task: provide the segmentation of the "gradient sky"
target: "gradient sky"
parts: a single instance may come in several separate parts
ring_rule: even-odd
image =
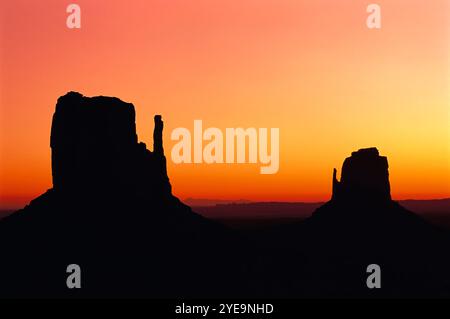
[[[0,208],[19,207],[51,187],[49,138],[52,114],[58,97],[71,90],[78,91],[87,96],[102,95],[116,96],[135,105],[139,139],[152,146],[153,114],[162,114],[166,124],[164,137],[169,173],[175,195],[181,198],[192,197],[234,199],[306,201],[326,200],[330,197],[333,166],[340,170],[344,158],[357,148],[377,146],[382,155],[388,156],[393,197],[398,199],[450,197],[450,6],[448,0],[415,0],[373,1],[381,5],[382,27],[379,31],[366,28],[366,7],[372,1],[231,0],[140,0],[115,1],[105,0],[28,0],[1,0],[0,9]],[[280,171],[274,175],[259,175],[259,165],[196,164],[172,164],[169,151],[175,143],[168,138],[175,127],[192,128],[194,119],[202,119],[204,127],[280,127]],[[80,31],[66,28],[66,6],[71,3],[78,3],[83,11]]]

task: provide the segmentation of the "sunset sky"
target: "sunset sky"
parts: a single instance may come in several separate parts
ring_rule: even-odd
[[[19,208],[51,187],[51,168],[49,140],[51,121],[57,98],[69,91],[77,91],[87,96],[104,95],[117,97],[136,106],[138,138],[152,147],[153,115],[162,114],[165,124],[164,140],[170,178],[175,195],[183,199],[189,197],[201,198],[300,201],[326,200],[330,197],[332,168],[341,168],[343,160],[359,148],[374,146],[389,160],[392,195],[396,199],[415,198],[420,199],[450,197],[450,2],[446,0],[416,0],[374,1],[381,6],[382,29],[368,29],[366,7],[373,1],[352,0],[213,0],[130,0],[126,1],[94,0],[1,0],[0,5],[0,208]],[[202,119],[204,127],[253,127],[280,128],[280,170],[274,175],[259,175],[260,164],[173,164],[169,152],[175,143],[169,139],[173,128],[186,127],[192,131],[194,119]],[[67,29],[66,6],[76,2],[81,8],[81,29]]]

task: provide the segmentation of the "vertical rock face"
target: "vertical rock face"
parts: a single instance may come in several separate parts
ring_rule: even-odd
[[[336,177],[336,170],[334,170],[333,177],[333,200],[356,201],[391,201],[387,158],[383,156],[379,156],[379,151],[375,148],[365,148],[352,153],[351,157],[346,158],[343,164],[340,183]]]
[[[156,115],[154,118],[154,123],[155,123],[154,127],[153,140],[154,143],[153,148],[155,155],[159,155],[163,156],[164,154],[162,139],[163,123],[163,122],[160,115]]]
[[[147,150],[144,143],[138,143],[135,122],[135,112],[133,104],[124,102],[116,98],[102,96],[89,98],[75,92],[71,92],[58,99],[53,119],[51,133],[52,165],[53,186],[55,190],[66,193],[81,192],[99,194],[107,194],[118,193],[123,194],[138,193],[157,194],[158,196],[169,195],[171,189],[166,170],[166,162],[162,145],[162,137],[163,123],[160,116],[155,116],[154,145],[154,152]]]
[[[199,216],[173,196],[166,170],[166,161],[163,148],[163,123],[160,115],[154,118],[154,151],[147,150],[145,143],[139,143],[136,134],[134,105],[111,97],[85,97],[78,93],[71,92],[59,98],[53,118],[51,133],[53,188],[31,201],[29,205],[0,221],[0,242],[9,244],[2,246],[2,260],[0,264],[0,297],[27,296],[39,296],[68,297],[119,296],[128,297],[177,296],[186,291],[202,291],[209,295],[212,290],[223,295],[222,284],[235,277],[227,259],[223,255],[230,243],[228,232],[222,227]],[[90,274],[80,296],[64,286],[64,271],[72,260]],[[218,269],[223,269],[222,273],[230,274],[201,282],[197,278],[212,278]],[[30,271],[25,271],[24,265],[34,265]]]

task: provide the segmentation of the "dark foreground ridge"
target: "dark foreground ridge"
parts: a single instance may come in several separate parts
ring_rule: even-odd
[[[109,97],[85,97],[78,93],[71,92],[58,99],[52,123],[51,136],[53,187],[21,210],[0,221],[0,241],[2,256],[0,267],[0,296],[62,297],[365,297],[450,296],[450,258],[447,252],[450,241],[448,234],[432,226],[391,200],[387,158],[379,155],[376,148],[361,149],[345,160],[339,182],[334,171],[332,200],[317,209],[306,221],[249,232],[236,232],[198,215],[172,195],[167,171],[162,138],[163,124],[161,116],[155,116],[153,151],[148,150],[145,144],[137,141],[134,105]],[[66,285],[66,267],[76,263],[82,268],[82,289],[68,289]],[[369,289],[366,285],[368,264],[379,264],[382,272],[382,289]]]

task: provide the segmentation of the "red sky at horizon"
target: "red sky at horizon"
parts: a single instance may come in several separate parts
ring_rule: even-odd
[[[291,201],[321,201],[330,198],[332,169],[341,167],[343,160],[359,148],[375,146],[389,161],[392,196],[397,199],[415,198],[422,199],[450,197],[450,3],[445,0],[425,1],[414,0],[374,1],[381,6],[382,26],[380,30],[369,30],[366,25],[366,6],[373,1],[342,0],[294,1],[290,0],[196,1],[135,0],[123,1],[54,0],[38,1],[15,0],[0,2],[0,208],[20,207],[52,186],[49,139],[51,120],[57,98],[69,91],[77,91],[87,96],[105,95],[117,97],[136,106],[138,138],[151,147],[154,114],[162,114],[165,124],[164,140],[170,178],[175,196],[179,197]],[[175,142],[170,140],[170,132],[177,127],[192,128],[194,119],[202,119],[205,127],[276,127],[280,128],[280,171],[273,175],[259,175],[260,164],[174,164],[170,159],[170,151]],[[79,4],[82,11],[82,29],[72,30],[66,27],[66,6],[71,3]]]

